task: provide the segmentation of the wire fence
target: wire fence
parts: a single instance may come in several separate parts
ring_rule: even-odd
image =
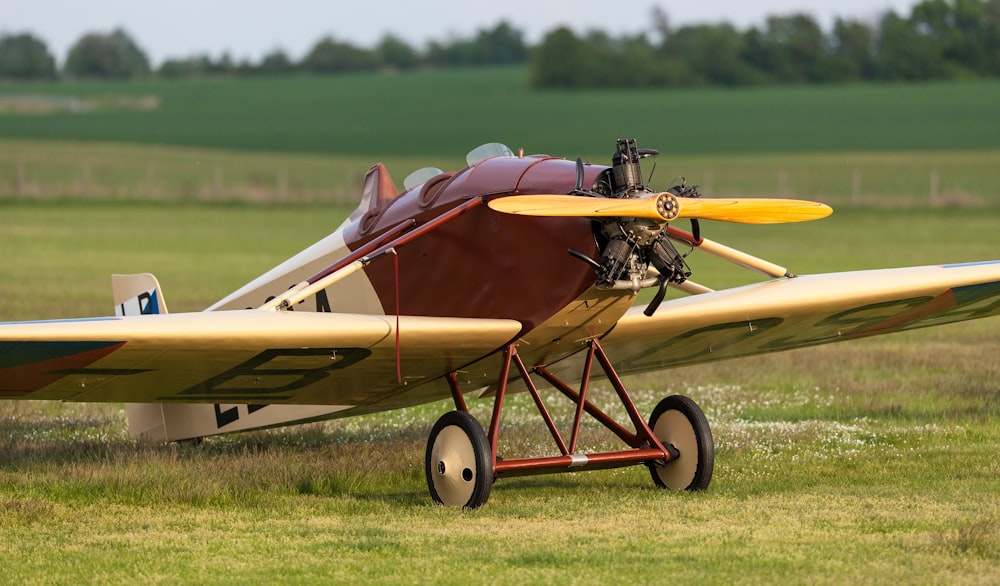
[[[239,202],[276,205],[311,203],[356,204],[360,199],[364,172],[377,161],[357,157],[244,153],[161,147],[56,143],[53,147],[32,140],[27,148],[16,142],[0,142],[0,201],[74,199],[89,200],[184,202]],[[671,157],[661,162],[650,184],[662,190],[680,180],[662,169],[683,170],[686,183],[698,185],[704,197],[777,197],[813,199],[839,207],[942,207],[991,208],[1000,206],[1000,152],[989,151],[968,153],[878,153],[863,155],[777,155],[704,157],[700,158]],[[401,178],[418,167],[430,165],[446,168],[440,159],[393,158],[384,161],[401,189]]]

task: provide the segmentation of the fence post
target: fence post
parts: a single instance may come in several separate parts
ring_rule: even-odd
[[[860,169],[854,167],[852,175],[852,193],[851,200],[854,207],[859,207],[862,202],[862,175]]]
[[[221,168],[217,165],[214,168],[213,183],[212,198],[217,201],[222,200],[223,182],[223,176]]]
[[[90,165],[86,162],[81,163],[81,173],[80,194],[81,198],[85,198],[89,195],[90,173]]]
[[[288,186],[288,176],[287,171],[284,167],[279,170],[278,183],[278,202],[283,203],[287,202],[288,192],[287,194]]]
[[[154,199],[154,166],[152,162],[149,162],[148,161],[146,171],[145,198],[148,199]]]
[[[26,189],[26,165],[23,160],[19,160],[17,168],[17,177],[15,191],[16,191],[16,195],[20,197],[25,195]]]

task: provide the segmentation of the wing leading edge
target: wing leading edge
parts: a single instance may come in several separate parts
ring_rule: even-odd
[[[632,308],[601,342],[621,374],[636,373],[737,357],[780,351],[996,315],[1000,314],[1000,261],[811,275],[771,281],[664,302],[653,317],[643,316],[641,307]],[[568,374],[575,371],[577,359],[559,364],[557,370]]]
[[[111,402],[334,405],[358,412],[388,409],[448,397],[447,384],[423,385],[495,351],[517,334],[522,324],[508,320],[400,316],[398,347],[394,316],[242,310],[232,311],[0,324],[0,398]]]

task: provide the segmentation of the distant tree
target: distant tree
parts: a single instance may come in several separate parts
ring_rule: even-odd
[[[474,59],[476,64],[502,65],[523,63],[528,59],[529,51],[523,39],[523,34],[504,20],[491,30],[480,30],[474,43]]]
[[[540,88],[559,88],[566,89],[586,86],[585,77],[586,73],[582,65],[589,46],[567,27],[560,27],[548,33],[534,52],[531,62],[530,73],[531,85]]]
[[[228,52],[224,52],[217,60],[206,54],[195,55],[187,58],[179,59],[168,59],[163,62],[157,72],[160,77],[167,78],[183,78],[213,76],[223,76],[246,75],[256,73],[256,67],[245,61],[238,64]]]
[[[234,64],[232,71],[233,75],[243,77],[247,77],[256,75],[259,73],[257,64],[252,63],[249,59],[244,58],[244,59]]]
[[[626,80],[633,82],[643,78],[643,74],[628,73],[629,66],[622,62],[623,45],[602,30],[589,30],[583,38],[583,49],[577,75],[577,87],[603,88],[620,87],[634,87],[627,84]]]
[[[133,77],[147,75],[151,70],[149,59],[145,53],[124,30],[119,28],[113,31],[110,36],[124,51],[127,67]]]
[[[44,42],[28,33],[0,36],[0,78],[21,80],[38,79],[53,79],[56,75],[55,61]]]
[[[430,43],[427,54],[427,59],[430,64],[440,66],[465,66],[498,65],[524,63],[529,58],[529,50],[523,39],[522,33],[506,22],[501,22],[492,29],[481,29],[473,39],[457,39],[447,44],[435,42]]]
[[[806,14],[794,14],[784,18],[777,18],[769,22],[769,32],[781,41],[788,55],[788,59],[797,81],[823,81],[820,74],[827,54],[825,48],[826,41],[822,30],[813,17]]]
[[[989,4],[981,0],[924,0],[913,7],[910,19],[911,25],[919,32],[931,38],[941,45],[944,59],[957,71],[970,73],[989,74],[991,57],[988,47],[990,33]]]
[[[780,46],[768,40],[766,32],[756,27],[752,27],[743,34],[741,57],[747,65],[759,73],[763,80],[769,81],[780,80],[783,76],[787,76],[787,65],[784,61],[786,57]]]
[[[660,44],[665,43],[672,33],[672,28],[669,17],[665,10],[659,6],[655,6],[651,9],[649,18],[651,23],[652,30],[659,36]]]
[[[458,57],[455,48],[455,44],[459,41],[454,41],[447,44],[439,41],[431,40],[427,46],[425,58],[427,64],[436,67],[449,67],[461,65],[461,61]]]
[[[157,72],[160,76],[168,78],[182,78],[203,77],[212,75],[216,67],[209,55],[205,54],[200,54],[185,58],[179,59],[168,59],[163,62]]]
[[[875,78],[874,52],[874,32],[870,26],[862,22],[845,20],[837,18],[834,25],[830,46],[830,81],[861,80],[871,80]]]
[[[222,53],[219,59],[213,63],[210,61],[211,72],[218,75],[226,75],[235,73],[237,68],[237,64],[230,53],[227,51]]]
[[[853,20],[837,19],[831,32],[825,34],[814,18],[806,14],[768,17],[765,26],[740,32],[729,24],[685,26],[675,30],[663,9],[653,8],[648,27],[660,46],[652,46],[643,34],[613,38],[602,32],[590,32],[582,39],[565,27],[551,31],[535,49],[531,62],[531,82],[534,87],[570,88],[711,85],[741,85],[766,82],[789,83],[817,83],[859,80],[927,80],[980,75],[1000,75],[1000,0],[919,0],[908,17],[888,11],[875,25]],[[456,60],[464,45],[455,42],[451,47],[436,47],[439,53],[449,49]]]
[[[621,87],[632,87],[636,88],[669,85],[676,85],[667,70],[657,56],[654,48],[644,34],[630,36],[624,36],[615,43],[617,49],[612,59],[612,66],[618,73],[615,83]]]
[[[977,73],[983,75],[990,75],[992,66],[996,65],[998,54],[990,52],[990,33],[991,21],[988,13],[989,3],[978,0],[956,0],[953,13],[954,21],[958,34],[952,34],[946,50],[946,58],[960,63]],[[998,22],[993,20],[994,31]],[[1000,6],[995,0],[993,4]]]
[[[286,53],[282,49],[278,48],[266,54],[256,68],[249,66],[249,70],[259,74],[271,76],[288,75],[295,72],[295,66]]]
[[[379,60],[374,52],[359,48],[347,43],[339,42],[328,36],[317,42],[301,62],[300,67],[305,71],[322,74],[347,72],[375,71],[379,65]]]
[[[603,31],[590,30],[582,40],[569,29],[563,28],[550,33],[535,51],[531,63],[531,80],[534,87],[565,88],[632,88],[671,85],[686,85],[692,83],[690,73],[679,60],[664,56],[658,48],[653,46],[644,34],[613,38]]]
[[[760,72],[768,79],[785,82],[820,81],[823,62],[826,57],[824,36],[822,30],[812,17],[804,14],[795,14],[782,17],[768,17],[764,31],[752,28],[743,37],[742,56],[747,63]]]
[[[149,61],[145,54],[122,29],[117,29],[110,34],[91,33],[84,36],[70,49],[64,69],[67,74],[74,77],[88,78],[119,79],[138,77],[148,74],[150,70]]]
[[[211,58],[206,54],[202,54],[180,59],[174,58],[164,60],[157,71],[158,75],[165,78],[179,78],[200,77],[209,75],[212,69],[212,65]]]
[[[942,79],[948,77],[949,73],[944,57],[944,44],[927,31],[919,29],[912,20],[902,18],[891,10],[881,19],[877,45],[876,72],[879,79],[893,81],[904,80],[908,81]]]
[[[984,38],[984,58],[986,59],[985,72],[990,75],[1000,76],[1000,0],[986,0],[983,10],[985,27]]]
[[[684,58],[677,54],[676,46],[671,44],[671,40],[676,31],[672,28],[667,13],[660,7],[656,6],[652,10],[650,16],[653,31],[659,38],[659,46],[654,48],[652,57],[656,62],[657,76],[660,81],[658,85],[671,87],[695,85],[698,79],[690,69],[689,64]]]
[[[760,74],[747,64],[744,58],[743,36],[729,24],[685,26],[674,32],[665,44],[663,48],[666,53],[684,61],[693,76],[692,82],[713,85],[741,85],[760,81]]]
[[[409,70],[418,66],[420,62],[420,56],[414,48],[401,39],[391,34],[386,34],[378,44],[375,49],[377,55],[383,64],[389,67],[401,70]]]

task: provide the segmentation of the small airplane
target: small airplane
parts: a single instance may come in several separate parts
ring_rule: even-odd
[[[649,187],[640,163],[659,154],[624,138],[618,141],[609,166],[515,152],[495,142],[469,152],[466,167],[454,173],[426,167],[408,176],[400,193],[382,163],[367,171],[360,205],[334,232],[201,312],[169,314],[159,283],[149,274],[112,276],[115,316],[0,324],[0,399],[126,402],[130,435],[152,441],[197,440],[209,435],[373,413],[451,398],[455,406],[432,426],[426,449],[425,471],[431,499],[448,506],[476,508],[486,504],[496,478],[645,464],[656,486],[684,491],[708,488],[714,468],[714,443],[707,419],[694,400],[678,394],[664,398],[646,419],[638,410],[620,376],[704,362],[785,350],[1000,314],[1000,261],[796,276],[786,268],[701,236],[701,220],[764,224],[816,220],[832,212],[825,204],[787,199],[710,199],[683,182],[659,193]],[[552,456],[515,457],[497,453],[506,395],[517,390],[529,392],[554,442]],[[763,281],[718,292],[692,281],[688,260],[694,254],[712,255],[768,277]],[[587,452],[578,446],[585,413],[622,441],[620,450]],[[627,416],[612,417],[587,397],[598,368],[614,389]],[[546,383],[573,402],[573,422],[567,434],[559,429],[538,388]],[[466,396],[492,398],[492,416],[485,429],[467,410]],[[643,288],[655,291],[648,305],[634,305]],[[687,294],[666,300],[667,286]],[[690,230],[674,225],[688,219]]]

